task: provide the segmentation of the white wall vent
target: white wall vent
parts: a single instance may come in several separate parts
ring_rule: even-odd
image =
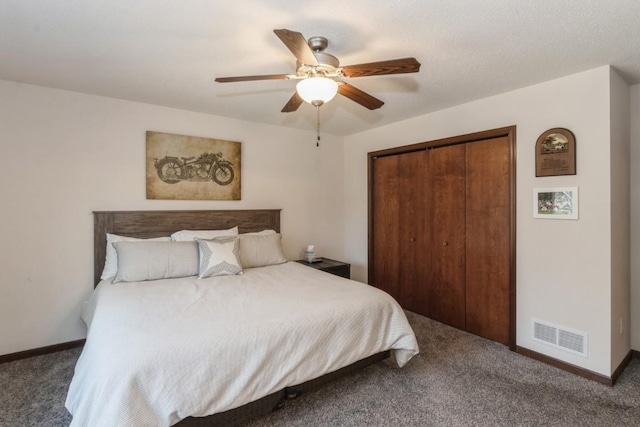
[[[588,334],[560,326],[551,323],[533,319],[532,337],[534,341],[538,341],[565,351],[585,357],[588,357]]]

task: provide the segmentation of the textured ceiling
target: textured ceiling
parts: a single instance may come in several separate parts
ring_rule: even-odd
[[[354,78],[347,81],[385,102],[383,107],[372,112],[341,96],[321,108],[322,132],[346,135],[611,63],[631,85],[640,83],[640,0],[384,0],[317,1],[271,0],[214,1],[210,0],[0,0],[0,79],[9,80],[302,129],[315,130],[315,108],[305,103],[296,113],[279,112],[294,92],[295,81],[267,81],[215,84],[214,77],[263,74],[285,74],[294,72],[296,60],[271,30],[284,27],[309,36],[321,35],[330,39],[327,52],[337,56],[344,65],[415,56],[423,65],[418,74]]]

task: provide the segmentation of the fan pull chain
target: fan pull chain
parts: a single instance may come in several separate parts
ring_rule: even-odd
[[[320,139],[320,106],[318,105],[316,106],[317,114],[317,142],[316,146],[319,147]]]

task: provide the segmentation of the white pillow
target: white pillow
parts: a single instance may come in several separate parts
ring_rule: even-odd
[[[236,237],[218,237],[211,240],[196,239],[199,249],[200,261],[198,277],[203,278],[215,276],[243,274],[243,267],[238,256],[239,246],[239,239]]]
[[[257,232],[242,233],[244,234],[242,235],[265,235],[276,234],[276,231],[271,229],[268,229]]]
[[[107,233],[106,236],[107,241],[106,248],[105,265],[101,277],[102,280],[116,276],[118,268],[118,264],[117,253],[113,245],[114,242],[125,241],[131,242],[132,241],[170,241],[172,237],[163,237],[147,239],[142,239],[111,234]]]
[[[288,261],[284,254],[281,243],[281,235],[278,233],[271,233],[262,235],[250,234],[244,234],[240,235],[240,260],[244,268],[250,268],[281,264]]]
[[[238,236],[238,226],[225,230],[183,230],[176,232],[171,235],[171,239],[175,241],[192,241],[196,239],[212,239],[217,237],[228,236]]]
[[[194,276],[198,274],[198,262],[199,258],[198,245],[194,242],[155,241],[151,242],[138,241],[136,242],[118,242],[112,243],[118,255],[118,271],[113,283],[122,282],[142,281],[181,277]]]

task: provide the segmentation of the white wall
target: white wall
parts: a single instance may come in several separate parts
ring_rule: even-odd
[[[640,146],[640,85],[634,85],[630,91],[631,116],[630,125],[630,135],[631,140],[630,149],[630,160],[631,168],[630,172],[631,204],[631,219],[630,223],[631,235],[631,347],[636,350],[640,350],[640,190]]]
[[[319,255],[342,258],[343,201],[341,189],[343,181],[342,138],[323,134],[321,146],[317,149],[315,129],[308,132],[227,119],[208,115],[4,81],[0,81],[0,144],[4,158],[0,174],[0,234],[4,238],[0,253],[0,355],[84,338],[86,330],[79,318],[81,305],[93,288],[92,210],[218,209],[282,208],[281,222],[286,256],[296,259],[307,244],[315,243]],[[147,130],[242,141],[242,201],[173,201],[145,200],[145,134]]]
[[[596,69],[408,120],[345,138],[345,256],[352,264],[352,274],[357,280],[367,281],[367,152],[517,124],[517,345],[530,349],[607,376],[611,374],[611,292],[610,161],[610,133],[609,118],[610,70],[608,66]],[[577,143],[577,175],[535,178],[534,148],[536,140],[541,133],[553,127],[565,127],[574,132]],[[557,187],[578,185],[580,194],[580,217],[578,221],[532,219],[532,189],[536,187]],[[584,358],[534,342],[531,338],[531,322],[533,317],[590,334],[589,358]]]
[[[611,227],[611,372],[615,370],[630,351],[630,241],[630,165],[629,161],[630,147],[630,86],[612,69],[610,81],[610,88],[611,156],[610,160],[611,180],[611,201],[610,205]]]

